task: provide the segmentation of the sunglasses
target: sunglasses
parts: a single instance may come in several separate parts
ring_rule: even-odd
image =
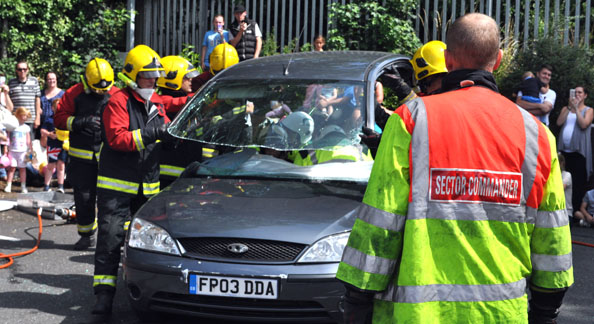
[[[23,72],[21,71],[26,71],[29,69],[27,68],[17,68],[16,71]]]

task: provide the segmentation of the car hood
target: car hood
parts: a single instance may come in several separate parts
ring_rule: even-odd
[[[354,210],[362,200],[365,186],[360,184],[339,182],[330,182],[318,183],[278,179],[270,180],[248,179],[225,179],[208,177],[210,178],[180,178],[165,190],[154,197],[138,211],[137,216],[150,221],[166,229],[174,238],[203,237],[249,238],[310,244],[325,236],[350,230],[354,222]]]

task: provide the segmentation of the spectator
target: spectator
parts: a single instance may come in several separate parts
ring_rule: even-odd
[[[539,97],[540,93],[544,93],[548,90],[544,85],[539,79],[535,77],[533,73],[528,71],[523,74],[522,79],[519,90],[522,92],[522,100],[533,103],[542,103],[542,99]]]
[[[559,163],[562,174],[562,180],[563,182],[567,213],[569,217],[570,223],[573,219],[573,215],[572,192],[572,183],[571,174],[565,170],[565,159],[563,155],[559,153],[558,155],[559,159]]]
[[[54,113],[52,103],[55,99],[59,99],[64,95],[64,90],[60,89],[57,85],[57,75],[53,72],[48,72],[46,75],[46,79],[45,88],[42,94],[41,99],[41,104],[42,110],[40,119],[41,121],[41,128],[49,129],[49,128],[53,129],[54,118],[53,120]],[[44,133],[47,134],[46,132],[40,131],[41,138],[41,143],[43,147],[46,147],[47,137],[44,137]]]
[[[538,72],[536,73],[536,77],[540,80],[547,91],[539,93],[539,96],[543,103],[533,103],[522,99],[523,92],[518,90],[516,101],[518,105],[537,117],[543,123],[548,126],[549,124],[549,115],[554,106],[556,98],[556,92],[550,88],[550,82],[552,75],[552,67],[549,65],[542,65]]]
[[[233,37],[230,41],[230,44],[234,46],[238,53],[240,62],[249,59],[259,57],[262,45],[262,34],[257,22],[247,19],[247,11],[243,5],[237,5],[234,9],[234,15],[235,19],[231,26],[231,32]]]
[[[7,180],[7,184],[4,191],[8,193],[11,192],[11,186],[16,168],[18,168],[20,177],[21,187],[21,193],[27,193],[28,191],[26,187],[26,158],[27,152],[30,152],[32,148],[31,139],[31,132],[30,128],[26,123],[26,122],[30,116],[28,109],[23,107],[16,108],[15,114],[19,122],[19,126],[12,131],[9,132],[10,143],[9,148],[9,154],[11,158],[11,165],[8,169]]]
[[[594,118],[594,110],[590,107],[586,106],[584,102],[588,95],[587,90],[582,86],[575,87],[575,97],[569,98],[569,105],[562,108],[557,121],[557,125],[561,127],[558,143],[558,149],[565,157],[567,171],[572,175],[573,192],[572,193],[572,206],[580,206],[582,197],[584,197],[586,184],[593,171],[592,164],[591,133],[590,126]]]
[[[317,35],[314,39],[314,51],[320,51],[320,52],[324,51],[324,46],[326,45],[326,41],[324,36],[320,35]]]
[[[213,25],[214,29],[206,32],[203,42],[202,46],[201,59],[201,67],[204,72],[210,69],[209,58],[210,55],[216,46],[220,44],[229,42],[229,32],[226,30],[224,30],[225,21],[223,15],[216,15],[213,20]]]
[[[13,108],[13,103],[11,99],[10,100],[9,90],[10,90],[7,84],[6,83],[6,78],[4,74],[5,73],[0,73],[0,108],[4,108],[7,109],[12,112]]]
[[[50,187],[52,178],[55,172],[57,177],[58,187],[57,191],[64,193],[65,164],[67,157],[67,151],[63,149],[63,142],[57,138],[56,131],[53,121],[53,115],[57,108],[58,103],[60,99],[56,98],[51,101],[52,117],[52,121],[43,123],[41,127],[41,137],[47,139],[47,151],[48,163],[45,169],[44,176],[44,191],[51,191]]]
[[[38,80],[34,77],[28,76],[29,68],[27,61],[21,61],[16,64],[16,72],[17,78],[11,79],[8,84],[10,89],[9,94],[12,101],[15,107],[25,107],[29,112],[29,117],[26,122],[34,135],[34,131],[40,126],[41,102],[41,92]]]
[[[574,215],[576,219],[581,227],[592,227],[594,224],[594,190],[590,190],[585,193],[583,200],[580,204],[580,208],[576,211]]]

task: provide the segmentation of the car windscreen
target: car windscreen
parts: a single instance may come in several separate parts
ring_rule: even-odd
[[[273,80],[215,80],[199,91],[175,119],[169,129],[172,135],[187,140],[196,141],[215,148],[219,153],[231,153],[243,149],[254,149],[261,155],[269,155],[299,167],[328,163],[370,162],[371,158],[367,148],[360,141],[360,135],[365,116],[365,88],[363,82],[351,82],[320,80],[297,81]],[[295,171],[283,172],[283,176],[290,174],[294,176],[306,171],[295,167]],[[369,171],[362,171],[363,175],[355,173],[355,180],[367,179]],[[278,174],[262,168],[262,172],[267,176]],[[317,177],[317,173],[307,171],[306,178]],[[221,173],[221,168],[213,167],[213,173]],[[333,171],[332,179],[341,177]],[[344,168],[354,168],[353,164]],[[238,165],[237,170],[243,169]]]

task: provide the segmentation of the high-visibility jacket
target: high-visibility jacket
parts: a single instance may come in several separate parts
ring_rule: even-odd
[[[361,146],[349,145],[343,145],[345,146],[328,147],[328,148],[313,150],[308,150],[293,152],[289,155],[289,159],[292,159],[295,165],[304,166],[308,166],[331,162],[346,162],[369,161],[373,161],[373,159],[369,153],[363,152]]]
[[[360,289],[375,292],[373,321],[379,323],[527,323],[526,283],[548,289],[564,289],[573,283],[571,243],[562,182],[555,146],[555,140],[549,130],[530,114],[490,89],[474,86],[416,99],[398,108],[388,121],[374,164],[367,189],[337,272],[337,278]]]
[[[159,193],[159,170],[160,142],[144,143],[141,134],[142,129],[161,125],[168,122],[164,105],[159,95],[153,94],[147,108],[147,102],[136,93],[127,87],[112,96],[103,113],[103,119],[105,139],[101,150],[97,184],[98,191],[103,190],[108,190],[126,195],[137,195],[140,189],[146,197]]]
[[[67,90],[58,105],[54,119],[54,123],[57,128],[70,131],[69,144],[69,156],[78,161],[89,163],[96,163],[101,143],[101,132],[93,132],[89,130],[73,130],[72,124],[76,118],[88,116],[92,116],[101,117],[102,112],[109,99],[115,92],[120,91],[116,86],[112,87],[105,95],[101,95],[85,92],[83,83],[78,83]]]

